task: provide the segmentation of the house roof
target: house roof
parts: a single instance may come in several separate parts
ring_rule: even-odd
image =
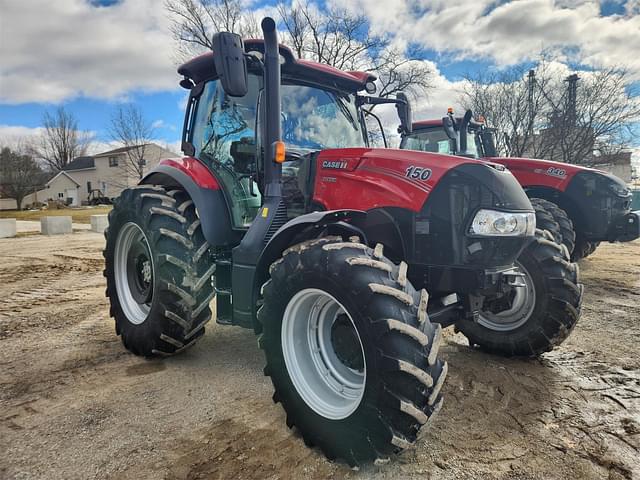
[[[66,177],[70,180],[78,187],[81,185],[67,173],[65,171],[61,171],[57,174],[47,182],[47,185],[49,185],[57,178],[61,175],[65,176]]]
[[[100,153],[95,155],[95,157],[99,157],[119,154],[122,153],[141,147],[151,144],[143,144],[141,145],[136,145],[132,146],[120,147],[115,149]]]
[[[86,169],[95,168],[95,164],[94,157],[90,156],[81,156],[83,157],[78,157],[73,160],[69,163],[63,168],[64,171],[68,171],[81,170]]]

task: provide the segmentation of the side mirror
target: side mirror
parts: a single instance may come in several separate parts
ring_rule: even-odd
[[[236,97],[241,97],[247,94],[248,88],[247,67],[243,43],[241,37],[236,34],[228,32],[220,32],[215,34],[212,39],[212,46],[214,61],[214,65],[218,76],[224,90],[229,96]]]
[[[447,116],[442,118],[443,127],[448,138],[452,140],[457,140],[457,138],[454,121],[450,116]]]
[[[457,154],[459,150],[458,137],[456,131],[456,127],[453,117],[448,115],[448,116],[442,118],[443,128],[446,134],[449,139],[450,147],[450,152],[453,154]]]
[[[401,124],[401,128],[403,132],[408,134],[412,133],[412,112],[410,103],[408,97],[402,92],[397,92],[396,98],[400,102],[396,103],[396,107]]]
[[[492,129],[482,128],[480,135],[482,144],[484,152],[483,152],[486,157],[496,157],[497,153]]]
[[[467,150],[467,140],[468,126],[472,118],[472,112],[470,109],[466,111],[464,116],[460,124],[459,133],[459,149],[460,149],[459,153],[464,155]]]

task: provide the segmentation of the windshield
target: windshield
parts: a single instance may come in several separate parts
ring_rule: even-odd
[[[451,149],[450,140],[442,128],[435,128],[427,130],[415,130],[408,136],[403,139],[402,148],[406,149],[429,152],[449,154]]]
[[[362,128],[355,102],[355,95],[342,94],[317,88],[299,85],[290,85],[284,84],[282,88],[282,131],[283,141],[290,147],[296,147],[312,150],[319,150],[331,148],[341,148],[366,146]]]
[[[442,127],[435,127],[430,129],[418,130],[413,131],[409,136],[404,137],[401,148],[406,149],[437,153],[452,154],[451,143],[449,138]],[[466,154],[474,157],[479,158],[478,148],[476,142],[476,137],[474,133],[469,132],[467,135],[467,150]]]

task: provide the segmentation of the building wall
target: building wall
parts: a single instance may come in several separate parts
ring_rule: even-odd
[[[17,208],[17,204],[15,199],[9,198],[4,198],[0,199],[0,210],[16,210]]]
[[[598,164],[593,167],[608,172],[616,176],[622,180],[626,183],[631,183],[632,179],[632,168],[630,163],[626,164]]]

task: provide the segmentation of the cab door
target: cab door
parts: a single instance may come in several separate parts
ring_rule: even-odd
[[[213,80],[206,83],[198,100],[193,121],[191,142],[195,150],[195,156],[209,167],[221,184],[229,207],[233,228],[240,229],[247,229],[257,214],[262,202],[260,191],[256,182],[257,163],[258,159],[256,123],[257,99],[261,86],[261,77],[249,74],[248,93],[243,97],[231,97],[225,93],[219,81]]]

